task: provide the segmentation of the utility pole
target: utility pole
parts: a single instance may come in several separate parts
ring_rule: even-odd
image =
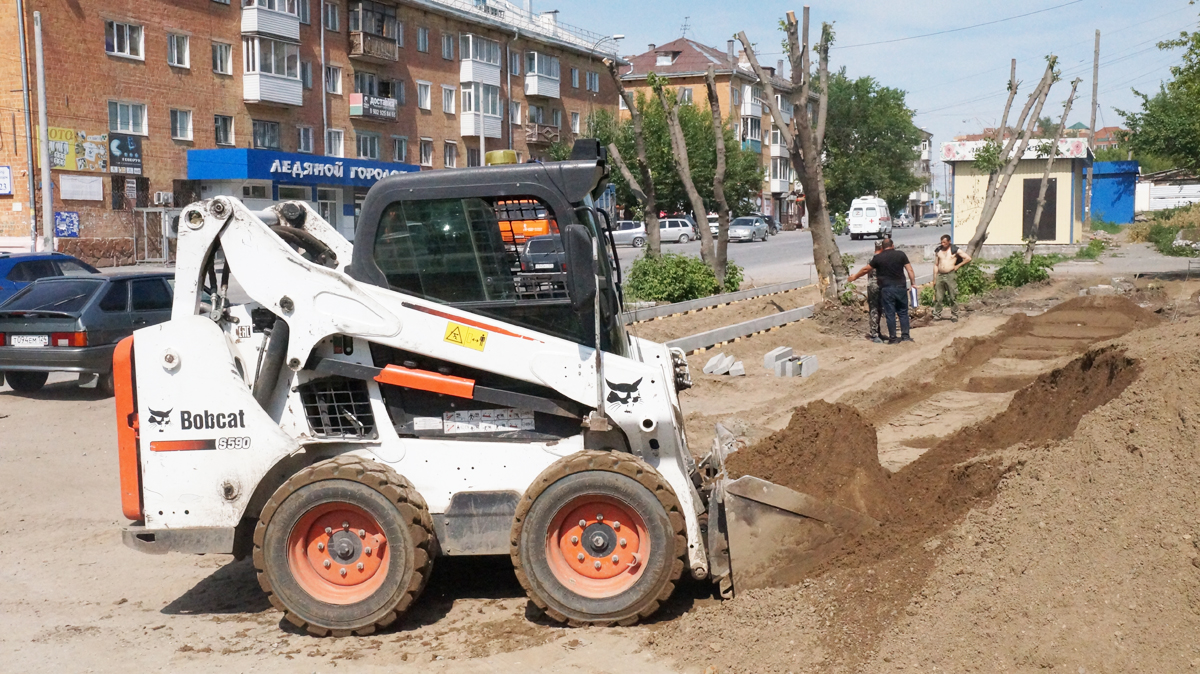
[[[1098,78],[1100,47],[1100,30],[1097,29],[1095,35],[1092,98],[1090,125],[1089,146],[1094,145],[1094,141],[1098,101]],[[1085,234],[1091,231],[1092,213],[1093,165],[1088,165],[1085,191],[1086,197],[1085,212],[1083,230]]]
[[[35,48],[39,114],[39,156],[42,187],[42,214],[44,245],[44,252],[52,252],[54,248],[53,199],[48,144],[48,129],[44,59],[40,12],[34,12]]]
[[[30,252],[36,252],[37,238],[37,224],[35,204],[35,198],[36,186],[34,172],[32,118],[28,77],[28,64],[26,46],[26,39],[25,18],[23,0],[17,0],[21,70],[27,159],[28,205],[30,224]]]

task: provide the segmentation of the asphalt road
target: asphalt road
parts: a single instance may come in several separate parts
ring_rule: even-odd
[[[728,250],[729,259],[744,267],[747,284],[759,285],[789,281],[809,277],[813,259],[811,233],[807,230],[781,232],[764,242],[730,244]],[[950,226],[895,229],[893,235],[897,245],[927,245],[936,243],[942,234],[950,234]],[[851,241],[849,234],[836,237],[840,252],[854,255],[862,261],[874,251],[875,239]],[[701,244],[696,241],[685,244],[672,243],[662,245],[662,251],[699,257]],[[618,253],[625,273],[642,251],[626,246],[619,246]],[[921,264],[914,263],[918,275],[922,274]]]

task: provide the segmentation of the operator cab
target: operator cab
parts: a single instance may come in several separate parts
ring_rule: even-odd
[[[601,350],[627,356],[628,341],[621,318],[619,267],[607,233],[606,214],[595,207],[594,198],[605,188],[609,170],[596,140],[578,140],[569,161],[519,164],[404,174],[386,178],[371,188],[364,203],[348,274],[356,280],[509,322],[591,347],[595,346],[597,329],[591,296],[583,297],[577,288],[596,287],[599,297]],[[552,236],[563,251],[561,265],[521,265],[529,241],[543,241]],[[596,245],[596,263],[591,264],[593,240]]]

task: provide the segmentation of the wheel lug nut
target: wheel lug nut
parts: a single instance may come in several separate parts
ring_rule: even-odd
[[[620,525],[619,521],[615,521],[611,524],[614,530],[618,530],[620,529]]]
[[[580,519],[578,525],[582,528],[587,526],[586,520]]]
[[[597,514],[596,516],[596,520],[599,521],[603,521],[603,519],[604,519],[602,514]]]
[[[361,529],[357,532],[361,539],[362,538],[365,539],[366,534],[365,530]]]
[[[619,561],[619,556],[614,554],[611,559],[611,560],[613,564],[617,564]]]
[[[349,523],[344,521],[342,524],[342,529],[344,530],[348,530],[349,528]]]
[[[332,534],[332,528],[330,527],[326,527],[325,530],[324,529],[326,535]]]
[[[600,561],[596,561],[593,566],[597,569],[599,569],[603,566],[602,565]]]
[[[583,553],[579,553],[577,556],[577,560],[581,562],[583,562],[585,557]]]
[[[364,569],[364,564],[361,562],[357,564],[357,570],[359,571],[363,571]]]
[[[619,542],[622,547],[624,547],[627,545],[627,541],[625,538],[621,538]]]
[[[370,547],[366,547],[364,551],[366,555],[367,554],[368,555],[372,554],[372,548]]]
[[[346,568],[342,567],[339,572],[342,577],[345,577],[347,573]]]
[[[324,567],[327,569],[331,567],[331,561],[327,559],[323,563]]]
[[[570,540],[572,544],[578,544],[579,540],[577,536],[572,536]]]
[[[325,547],[324,543],[320,542],[318,542],[317,547],[318,551],[322,551],[326,548]]]

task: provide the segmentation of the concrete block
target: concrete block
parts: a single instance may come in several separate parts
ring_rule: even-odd
[[[724,355],[719,352],[707,361],[706,365],[702,369],[705,374],[712,374],[716,366],[723,361]]]
[[[1110,285],[1099,285],[1088,288],[1088,295],[1096,296],[1111,295],[1117,294],[1117,289]]]
[[[742,361],[738,361],[728,370],[728,375],[733,376],[745,376],[745,369],[744,365]]]
[[[817,357],[812,355],[802,356],[799,363],[800,367],[800,376],[807,377],[815,373],[818,369],[818,364]]]
[[[764,367],[768,369],[774,369],[776,363],[781,360],[791,358],[793,354],[793,348],[780,346],[770,351],[764,357]]]
[[[723,356],[722,361],[713,369],[712,374],[721,375],[728,373],[736,361],[733,356]]]

